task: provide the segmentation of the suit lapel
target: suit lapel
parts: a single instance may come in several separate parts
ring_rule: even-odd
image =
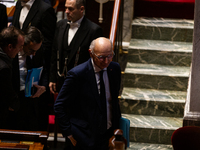
[[[66,33],[69,28],[69,25],[67,23],[67,19],[64,25],[62,25],[62,28],[61,26],[60,31],[57,38],[58,38],[58,43],[59,43],[61,44],[58,44],[59,56],[59,58],[64,58],[62,57],[63,53],[63,47],[65,42],[69,42],[67,41],[63,41],[66,39],[64,38]]]
[[[87,27],[87,21],[85,17],[84,17],[81,23],[81,25],[74,36],[70,44],[72,46],[73,44],[74,49],[73,47],[73,51],[70,52],[69,59],[68,61],[70,62],[73,57],[77,52],[79,48],[82,48],[80,47],[79,47],[83,41],[86,37],[89,30]]]
[[[20,14],[22,7],[20,2],[18,1],[16,5],[16,8],[14,16],[16,17],[13,17],[13,22],[12,23],[15,27],[20,28],[19,21]]]
[[[22,30],[23,29],[25,29],[29,26],[31,26],[31,21],[37,13],[38,11],[39,6],[37,5],[39,5],[39,1],[37,0],[35,0],[35,1],[32,6],[28,14],[27,15],[27,16],[23,24]]]
[[[88,69],[89,67],[87,75],[85,76],[87,76],[87,80],[90,86],[91,86],[91,91],[92,89],[91,93],[93,93],[93,97],[94,96],[97,103],[101,111],[102,111],[100,97],[98,91],[96,79],[95,74],[91,61],[91,59],[89,59],[88,62]]]
[[[113,89],[116,88],[112,86],[115,86],[114,82],[116,81],[113,81],[113,75],[114,77],[113,73],[113,69],[111,63],[107,68],[107,72],[110,86],[110,92],[112,97],[113,97],[112,93],[113,95]]]

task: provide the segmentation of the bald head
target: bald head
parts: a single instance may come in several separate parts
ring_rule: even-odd
[[[101,38],[98,38],[92,41],[92,42],[90,46],[90,50],[89,48],[90,55],[93,60],[93,61],[95,64],[96,65],[101,69],[108,67],[108,66],[112,60],[114,53],[112,50],[112,41],[111,43],[110,39],[103,37],[99,37]]]

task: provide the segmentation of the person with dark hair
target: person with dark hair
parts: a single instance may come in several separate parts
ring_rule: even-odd
[[[19,110],[19,104],[18,97],[14,90],[12,86],[11,78],[12,74],[12,62],[11,64],[12,58],[14,58],[15,57],[17,53],[23,49],[24,41],[24,35],[21,31],[14,27],[9,27],[4,29],[3,29],[1,33],[0,34],[0,85],[1,83],[0,90],[0,128],[3,129],[7,129],[11,128],[12,124],[10,124],[10,120],[11,120],[15,119],[10,117]]]
[[[27,73],[29,69],[43,67],[44,63],[44,56],[42,48],[41,50],[40,48],[42,44],[43,40],[43,36],[39,29],[35,28],[37,27],[30,26],[24,31],[25,35],[25,39],[23,51],[19,52],[17,58],[16,56],[13,60],[13,74],[14,74],[12,82],[15,90],[18,94],[20,101],[20,105],[21,107],[18,114],[18,127],[16,128],[23,130],[46,130],[44,129],[43,129],[44,123],[47,124],[46,120],[40,118],[45,114],[41,111],[43,105],[42,96],[43,94],[46,90],[45,83],[48,77],[48,74],[46,69],[44,67],[41,76],[40,81],[38,84],[33,86],[36,88],[36,93],[34,94],[30,97],[25,97],[25,85]]]
[[[56,101],[54,105],[55,115],[63,135],[68,138],[71,142],[71,150],[108,150],[108,146],[109,140],[112,137],[114,130],[119,128],[119,121],[121,114],[118,97],[120,88],[121,76],[121,72],[119,64],[115,62],[111,62],[114,55],[112,48],[112,44],[110,40],[103,37],[101,37],[94,40],[91,44],[89,51],[91,59],[79,65],[68,71],[67,76]]]
[[[55,37],[53,45],[51,60],[50,83],[49,82],[50,91],[54,94],[58,92],[63,84],[65,78],[68,70],[72,69],[73,67],[86,61],[90,58],[88,51],[91,41],[99,37],[103,36],[103,32],[101,27],[87,19],[84,15],[85,7],[85,0],[66,0],[65,6],[66,10],[65,12],[67,16],[67,19],[64,19],[58,22],[55,34]]]
[[[0,33],[2,29],[6,28],[8,23],[8,19],[7,15],[6,6],[0,3]]]
[[[55,32],[57,19],[55,11],[51,5],[47,3],[42,0],[18,0],[16,4],[16,8],[13,16],[12,25],[24,31],[30,26],[33,26],[40,30],[42,34],[44,39],[40,48],[40,52],[45,54],[43,55],[44,59],[43,67],[47,72],[48,76],[47,76],[46,80],[43,80],[43,84],[46,88],[46,93],[42,94],[43,100],[41,97],[41,99],[45,104],[44,112],[47,113],[45,109],[47,109],[48,105],[51,101],[50,95],[49,84],[49,76],[50,66],[52,47]],[[40,126],[42,130],[47,130],[48,121],[41,126]],[[19,63],[19,58],[15,58],[15,63]],[[43,120],[47,120],[48,115],[45,119],[41,119]],[[18,55],[15,57],[19,57]]]

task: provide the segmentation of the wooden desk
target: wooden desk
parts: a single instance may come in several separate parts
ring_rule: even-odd
[[[40,143],[30,143],[24,144],[23,142],[17,143],[11,143],[7,142],[9,143],[0,142],[0,150],[6,150],[4,149],[9,150],[16,150],[14,149],[19,150],[43,150],[44,147],[45,146]]]
[[[32,150],[34,147],[34,150],[36,150],[36,147],[40,150],[40,148],[47,147],[47,144],[48,132],[44,131],[32,131],[14,130],[0,129],[0,141],[1,139],[0,146],[0,150],[2,146],[10,146],[14,148],[16,148],[16,146],[24,146],[25,144],[26,148],[28,144],[29,148],[28,150]]]

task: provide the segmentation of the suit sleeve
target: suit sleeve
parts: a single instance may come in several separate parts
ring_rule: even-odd
[[[78,92],[77,89],[78,84],[77,83],[77,78],[75,74],[70,71],[69,71],[67,75],[66,79],[60,91],[56,101],[55,100],[54,109],[56,118],[58,121],[58,123],[62,132],[65,137],[69,135],[72,135],[71,130],[70,119],[73,114],[71,114],[71,110],[75,107],[73,104],[76,96]]]
[[[44,40],[42,45],[43,45],[44,52],[45,66],[49,72],[50,67],[50,63],[51,53],[52,45],[54,37],[56,26],[56,22],[57,20],[56,15],[53,8],[51,6],[50,8],[46,10],[43,14],[43,17],[41,18],[42,22],[42,28],[40,29],[44,37]]]
[[[49,81],[52,82],[56,83],[54,82],[56,82],[57,66],[57,53],[58,45],[57,40],[60,26],[60,22],[58,22],[57,25],[54,38],[52,48],[51,62],[50,73]]]

